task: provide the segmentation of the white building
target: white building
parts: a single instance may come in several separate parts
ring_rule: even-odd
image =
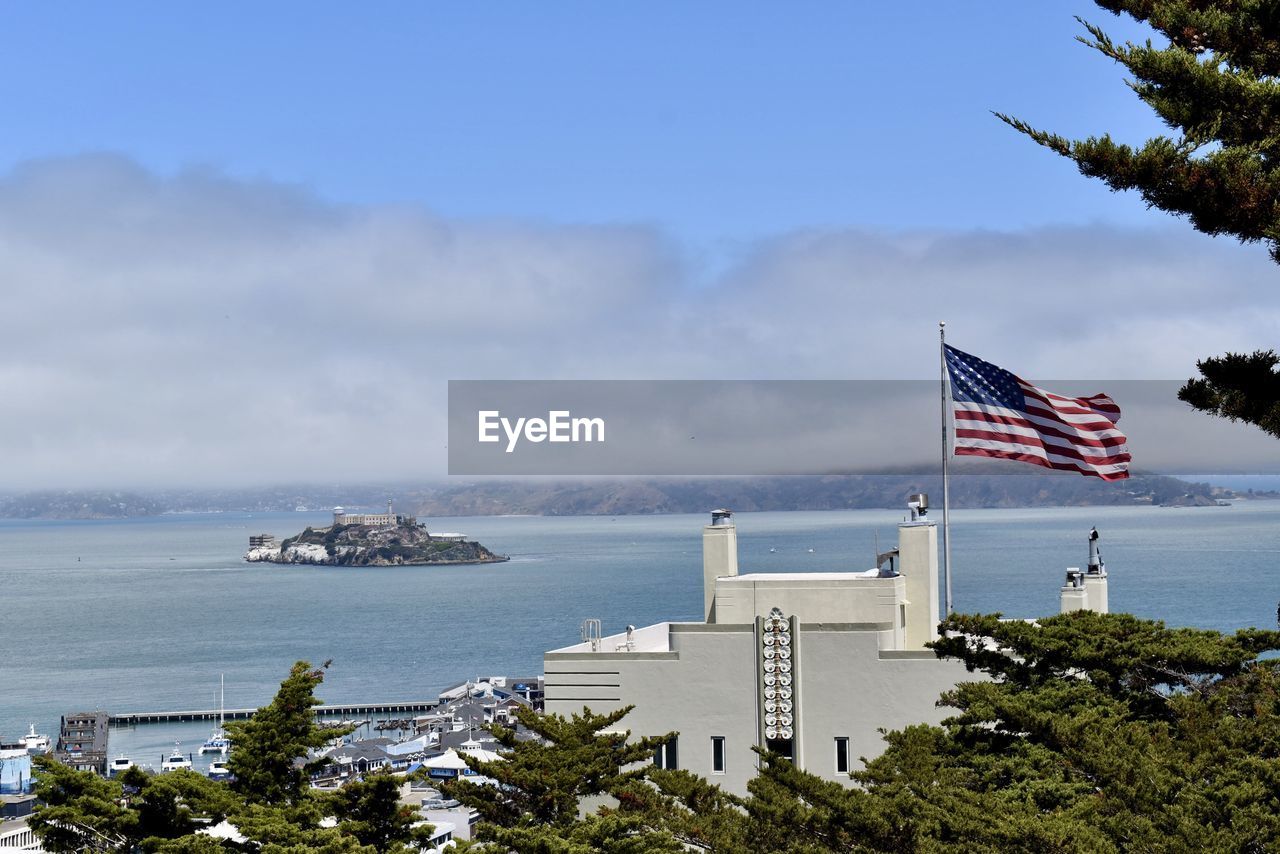
[[[387,500],[387,514],[363,514],[347,513],[343,507],[339,506],[333,508],[333,522],[334,526],[349,525],[357,525],[379,527],[393,526],[398,524],[397,516],[392,511],[392,500]]]
[[[35,852],[44,852],[33,830],[28,826],[26,818],[12,821],[6,821],[0,818],[0,850],[8,851]]]
[[[975,678],[956,660],[940,660],[923,645],[935,639],[939,618],[937,526],[926,518],[928,500],[919,495],[920,512],[899,526],[899,547],[881,556],[881,567],[867,572],[738,573],[736,530],[729,511],[716,511],[703,531],[704,621],[666,622],[600,638],[598,620],[584,623],[584,642],[545,653],[545,711],[568,715],[586,708],[601,714],[632,704],[636,708],[619,724],[637,735],[680,734],[654,757],[660,765],[689,769],[743,795],[759,764],[751,747],[764,746],[790,756],[798,766],[826,778],[848,782],[848,773],[884,750],[879,728],[896,729],[915,723],[939,723],[950,711],[936,707],[938,696],[961,680]],[[1099,589],[1093,581],[1085,606],[1105,605],[1105,572]],[[1064,609],[1075,593],[1064,589]]]

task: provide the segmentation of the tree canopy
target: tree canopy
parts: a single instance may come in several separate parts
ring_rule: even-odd
[[[504,758],[494,763],[463,757],[496,786],[458,780],[445,789],[481,813],[477,846],[484,851],[571,854],[703,851],[718,854],[825,854],[829,852],[974,852],[1267,851],[1280,849],[1280,643],[1280,632],[1248,629],[1230,635],[1081,610],[1031,623],[984,615],[952,615],[934,652],[957,658],[978,676],[939,698],[953,713],[939,726],[920,725],[885,733],[885,751],[852,774],[850,784],[821,778],[759,749],[760,768],[745,797],[729,793],[687,771],[655,768],[648,760],[672,734],[635,738],[620,727],[628,710],[563,716],[518,712],[534,737],[495,725]],[[275,727],[239,728],[233,751],[299,751],[290,763],[236,755],[237,767],[253,770],[246,783],[228,786],[186,771],[153,776],[136,770],[109,781],[41,757],[38,792],[44,804],[32,824],[51,851],[260,852],[279,854],[409,851],[428,835],[411,810],[399,803],[397,778],[381,773],[331,794],[312,790],[293,774],[317,736],[309,712],[321,673],[300,662],[258,719]],[[234,844],[195,831],[227,816],[248,841]]]
[[[135,767],[110,780],[70,768],[47,756],[36,757],[38,809],[30,824],[46,850],[57,852],[164,852],[168,854],[236,851],[269,854],[350,854],[388,854],[410,851],[429,838],[429,827],[418,821],[415,812],[399,803],[399,780],[385,773],[350,783],[333,793],[311,789],[308,772],[319,764],[311,758],[314,749],[351,730],[320,728],[312,711],[321,702],[313,695],[325,672],[298,661],[272,700],[246,721],[226,724],[232,743],[228,766],[235,776],[230,784],[213,781],[189,769],[153,775]],[[236,842],[199,833],[228,818],[246,841]]]
[[[478,811],[484,823],[477,837],[495,846],[495,850],[584,852],[598,851],[622,854],[684,850],[664,828],[647,828],[639,818],[611,811],[579,817],[583,801],[615,793],[627,783],[641,779],[645,773],[644,764],[670,735],[634,739],[616,725],[632,708],[628,707],[609,714],[599,715],[585,711],[567,718],[557,715],[539,715],[526,708],[517,709],[517,719],[537,737],[519,738],[515,729],[496,725],[490,728],[505,752],[502,761],[482,762],[461,753],[468,766],[495,781],[497,785],[479,785],[463,779],[444,786],[445,792]]]
[[[297,760],[307,758],[310,751],[321,747],[335,737],[347,734],[352,730],[323,730],[315,724],[314,708],[322,704],[313,692],[323,680],[324,669],[314,669],[306,662],[296,662],[271,702],[245,721],[227,721],[225,728],[233,746],[227,766],[234,779],[231,787],[250,803],[269,804],[296,803],[308,790],[309,772],[315,765],[301,764]]]
[[[1024,120],[997,113],[998,117],[1040,144],[1075,162],[1082,174],[1103,180],[1113,191],[1136,190],[1151,207],[1188,218],[1194,228],[1209,235],[1230,235],[1244,242],[1265,242],[1273,260],[1280,264],[1280,4],[1248,0],[1094,0],[1101,8],[1148,25],[1168,43],[1118,44],[1099,26],[1082,21],[1087,34],[1079,40],[1123,66],[1132,76],[1131,89],[1171,130],[1136,147],[1103,134],[1076,141],[1035,127]],[[1179,398],[1201,411],[1252,424],[1280,438],[1280,356],[1271,349],[1248,354],[1228,354],[1198,361],[1199,376],[1180,389]]]

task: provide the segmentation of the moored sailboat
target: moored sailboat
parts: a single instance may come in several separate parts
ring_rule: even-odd
[[[198,750],[201,755],[208,753],[219,753],[224,756],[228,753],[230,742],[224,731],[224,720],[225,684],[224,675],[220,675],[219,712],[218,725],[212,732],[209,738],[204,741]]]

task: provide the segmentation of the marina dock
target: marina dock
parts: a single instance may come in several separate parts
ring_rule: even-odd
[[[207,709],[174,711],[132,712],[110,715],[108,719],[109,726],[116,727],[134,726],[141,724],[218,720],[220,715],[226,720],[241,720],[251,718],[257,709],[245,709]],[[438,698],[433,700],[384,703],[323,705],[315,708],[316,715],[322,717],[345,717],[356,718],[382,714],[406,715],[430,711],[440,704]]]

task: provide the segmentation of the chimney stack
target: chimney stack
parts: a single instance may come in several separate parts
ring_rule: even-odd
[[[1087,570],[1084,577],[1084,585],[1087,595],[1089,609],[1099,613],[1109,613],[1107,572],[1101,557],[1098,544],[1099,536],[1096,527],[1091,530],[1089,537],[1089,561]]]
[[[922,649],[925,644],[938,639],[939,607],[939,573],[937,525],[927,520],[928,498],[925,494],[910,495],[909,504],[912,514],[912,521],[899,523],[899,570],[905,580],[907,604],[905,626],[905,645],[907,649]]]
[[[1073,611],[1088,609],[1087,591],[1084,586],[1084,573],[1077,568],[1069,568],[1066,573],[1066,580],[1060,592],[1060,613],[1067,613]]]
[[[728,576],[736,576],[738,572],[736,529],[732,521],[732,513],[725,508],[712,511],[710,524],[703,528],[704,617],[707,623],[715,622],[714,606],[716,578]]]
[[[1099,535],[1095,527],[1089,534],[1089,557],[1087,570],[1083,571],[1077,568],[1067,569],[1066,584],[1061,588],[1060,601],[1060,611],[1064,613],[1077,610],[1089,610],[1099,613],[1109,613],[1107,574],[1098,544]]]

